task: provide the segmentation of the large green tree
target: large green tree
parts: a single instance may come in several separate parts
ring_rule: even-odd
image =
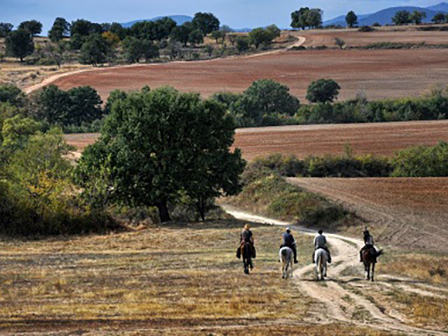
[[[423,19],[427,17],[426,12],[417,10],[414,10],[410,16],[410,20],[417,25],[421,24]]]
[[[220,24],[220,23],[219,19],[215,17],[212,13],[203,13],[199,12],[195,14],[192,22],[196,28],[200,30],[204,36],[216,30],[219,30]]]
[[[433,22],[437,24],[443,23],[446,22],[447,19],[445,14],[443,13],[437,13],[437,15],[436,13],[432,19],[432,23]]]
[[[111,51],[111,47],[103,37],[102,35],[98,34],[94,34],[89,36],[83,44],[81,48],[81,52],[79,58],[79,62],[82,64],[90,64],[94,66],[105,63],[107,60],[107,56]]]
[[[68,37],[70,33],[70,25],[68,21],[63,18],[59,17],[55,19],[55,20],[52,27],[49,31],[48,35],[51,41],[53,42],[57,42],[61,40],[65,37]]]
[[[6,52],[11,56],[19,58],[21,63],[25,57],[32,54],[34,50],[33,38],[28,31],[24,30],[17,30],[10,32],[6,39]]]
[[[397,25],[405,25],[411,23],[411,14],[409,11],[405,10],[400,10],[402,11],[397,11],[395,15],[392,19],[392,22],[396,24]]]
[[[291,95],[287,86],[269,79],[265,79],[263,80],[255,81],[246,91],[245,90],[237,103],[233,104],[234,113],[241,113],[243,117],[253,121],[256,125],[260,125],[263,117],[265,116],[281,114],[294,115],[297,111],[300,105],[299,99]]]
[[[306,98],[311,102],[318,102],[322,103],[329,102],[333,102],[337,97],[339,93],[340,87],[338,83],[331,79],[327,80],[323,79],[319,79],[321,80],[314,81],[309,85]]]
[[[18,28],[20,30],[24,30],[28,32],[29,32],[30,35],[33,36],[39,35],[42,31],[42,23],[36,20],[31,20],[29,21],[25,21],[21,23],[20,24]]]
[[[322,17],[323,13],[322,10],[317,8],[311,9],[307,7],[303,7],[296,11],[290,14],[292,19],[291,26],[293,28],[299,28],[304,29],[308,27],[314,28],[318,27],[322,25]]]
[[[349,11],[346,16],[345,20],[349,27],[351,28],[356,24],[358,23],[358,18],[356,14],[352,11]]]
[[[239,188],[238,177],[245,164],[238,149],[232,154],[229,150],[233,140],[235,126],[232,118],[226,114],[225,108],[217,102],[201,100],[198,94],[188,93],[180,93],[172,88],[160,88],[155,90],[128,94],[126,98],[113,103],[111,113],[105,121],[100,139],[85,150],[78,164],[76,178],[79,185],[83,188],[86,199],[105,203],[105,200],[133,205],[157,206],[162,223],[170,220],[168,203],[175,203],[187,195],[200,205],[203,199],[219,195],[236,193]]]
[[[13,24],[9,23],[0,22],[0,38],[4,38],[5,37],[11,32],[13,27],[14,27]]]

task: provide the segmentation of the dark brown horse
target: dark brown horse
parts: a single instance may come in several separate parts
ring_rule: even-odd
[[[381,250],[377,252],[375,248],[371,247],[372,248],[365,249],[362,253],[362,259],[364,264],[366,275],[366,279],[369,280],[374,281],[375,263],[376,265],[377,259],[382,253],[382,250]]]
[[[243,258],[244,268],[244,272],[245,274],[249,274],[249,267],[252,271],[253,265],[252,261],[253,251],[254,248],[251,242],[244,242],[241,246],[241,254]]]

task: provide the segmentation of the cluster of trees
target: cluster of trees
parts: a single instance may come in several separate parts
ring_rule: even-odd
[[[46,125],[26,115],[26,102],[23,93],[15,87],[1,87],[0,93],[0,232],[8,234],[39,234],[67,234],[89,232],[103,232],[107,230],[117,228],[117,224],[106,214],[100,211],[92,211],[77,198],[77,189],[71,180],[73,166],[64,158],[71,148],[65,143],[61,129],[55,127],[51,128]]]
[[[248,89],[241,94],[225,93],[217,93],[212,98],[225,105],[228,110],[234,117],[239,127],[267,126],[293,123],[297,123],[293,118],[297,113],[300,107],[300,103],[299,99],[291,94],[287,86],[269,79],[255,81]],[[311,83],[308,89],[307,99],[311,102],[325,103],[334,101],[338,96],[340,87],[335,81],[322,79]]]
[[[303,7],[298,10],[291,13],[291,20],[292,18],[291,27],[294,28],[299,28],[303,29],[310,28],[316,28],[321,27],[323,20],[322,22],[323,11],[317,8],[311,9],[307,7]]]
[[[242,179],[247,182],[267,172],[274,172],[282,176],[291,177],[345,177],[349,178],[360,177],[441,177],[448,176],[448,167],[446,163],[448,160],[448,144],[445,142],[441,142],[434,146],[417,146],[398,151],[393,157],[389,158],[370,155],[354,156],[349,146],[346,146],[342,155],[327,155],[320,157],[310,156],[303,159],[299,159],[293,155],[274,154],[269,156],[255,159],[248,165]]]
[[[448,22],[448,14],[442,13],[436,13],[432,19],[432,23],[433,22],[437,24],[444,23]]]
[[[245,163],[239,150],[230,151],[234,136],[235,122],[222,105],[212,100],[201,100],[198,93],[180,93],[172,88],[163,88],[152,90],[145,86],[141,92],[128,94],[122,91],[114,91],[106,107],[110,112],[105,122],[99,141],[86,149],[76,167],[65,158],[71,148],[65,143],[61,129],[49,126],[26,115],[26,100],[21,91],[12,87],[0,88],[0,213],[0,232],[11,234],[66,234],[103,231],[118,228],[117,223],[106,213],[113,206],[139,207],[157,207],[161,222],[170,220],[170,206],[180,204],[194,205],[203,220],[215,197],[237,194],[241,189],[240,174],[244,171]],[[38,99],[53,99],[63,106],[76,96],[76,92],[62,92],[51,86]]]
[[[31,95],[27,96],[18,88],[12,85],[4,85],[0,87],[0,103],[4,109],[14,111],[7,114],[11,116],[18,114],[31,118],[40,122],[45,129],[55,126],[61,127],[65,131],[75,126],[82,126],[91,125],[94,130],[98,129],[103,117],[107,113],[110,102],[102,109],[102,101],[96,90],[88,86],[78,87],[66,91],[60,90],[56,85],[49,85]],[[114,95],[111,95],[110,100],[114,100]],[[93,129],[87,128],[86,131],[90,131]]]
[[[402,10],[397,12],[396,12],[395,16],[392,18],[392,22],[396,24],[397,25],[404,25],[412,23],[414,23],[417,25],[421,24],[423,19],[426,18],[426,14],[424,11],[414,10],[412,13],[406,10]]]
[[[57,58],[61,61],[67,51],[79,51],[79,61],[84,64],[90,64],[95,65],[116,60],[116,52],[122,52],[128,62],[137,62],[141,59],[148,60],[159,56],[159,48],[175,48],[175,43],[181,43],[185,46],[189,44],[193,46],[203,43],[204,37],[208,34],[215,33],[214,38],[224,40],[230,28],[226,26],[221,29],[219,20],[212,13],[196,13],[192,21],[178,27],[175,21],[168,17],[153,21],[136,22],[131,28],[124,28],[118,23],[96,23],[81,19],[69,23],[65,18],[57,17],[48,33],[50,40],[54,43],[46,53]],[[6,37],[7,54],[20,59],[20,61],[34,52],[35,48],[33,37],[41,33],[42,26],[40,22],[34,20],[22,22],[16,30],[12,30],[13,25],[8,23],[0,23],[0,37]]]

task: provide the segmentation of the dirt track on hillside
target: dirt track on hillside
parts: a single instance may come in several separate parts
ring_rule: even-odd
[[[375,282],[363,281],[360,277],[346,276],[345,272],[364,267],[358,261],[359,256],[358,252],[363,243],[359,240],[338,235],[326,234],[327,238],[333,252],[333,263],[329,266],[327,279],[320,283],[314,280],[314,265],[306,262],[306,255],[304,265],[295,270],[294,275],[298,289],[317,302],[313,312],[309,318],[309,322],[319,324],[330,323],[334,321],[372,327],[383,331],[403,333],[407,335],[447,335],[444,327],[441,332],[432,329],[418,328],[411,325],[409,318],[394,310],[391,305],[386,308],[378,305],[368,294],[373,292],[380,293],[394,288],[403,291],[405,285],[407,291],[414,292],[429,298],[436,296],[445,299],[446,295],[434,294],[439,292],[439,287],[428,286],[426,291],[420,289],[418,281],[407,285],[406,280],[380,274],[380,281]],[[284,222],[249,214],[227,207],[228,212],[239,219],[276,225],[288,225]],[[315,235],[308,230],[297,226],[292,226],[295,232],[300,231],[305,234]],[[356,317],[361,314],[362,318]],[[297,181],[291,180],[294,184]],[[312,183],[314,179],[309,179]]]
[[[362,179],[334,178],[290,178],[289,182],[332,199],[366,220],[366,225],[372,228],[379,243],[385,243],[412,250],[425,250],[443,252],[448,252],[448,247],[446,243],[448,236],[448,178],[366,178]]]
[[[185,92],[199,92],[206,97],[220,91],[243,92],[253,81],[265,78],[273,79],[289,86],[292,93],[304,101],[307,88],[312,81],[322,78],[331,78],[337,81],[342,87],[340,99],[349,99],[361,92],[365,93],[369,99],[418,95],[426,91],[435,84],[447,85],[448,69],[445,62],[448,57],[448,49],[414,49],[412,50],[356,50],[284,51],[257,57],[218,59],[210,61],[188,62],[177,62],[165,64],[151,64],[112,68],[77,73],[59,78],[52,83],[64,89],[85,85],[94,86],[104,101],[113,89],[138,90],[148,84],[151,88],[168,85]]]
[[[433,145],[440,141],[448,141],[448,121],[420,121],[415,122],[408,122],[364,124],[290,126],[237,129],[234,146],[242,149],[243,156],[246,160],[251,160],[258,156],[264,156],[275,153],[294,154],[301,158],[311,155],[342,154],[346,145],[350,145],[355,155],[370,154],[392,156],[396,151],[415,145]],[[94,143],[99,135],[88,133],[86,134],[69,134],[65,136],[69,144],[74,145],[80,152],[88,145]]]

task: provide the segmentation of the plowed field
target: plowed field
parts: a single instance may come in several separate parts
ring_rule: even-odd
[[[263,156],[275,153],[294,154],[301,158],[311,155],[339,154],[343,153],[345,145],[350,145],[355,154],[393,155],[395,151],[416,145],[433,145],[440,141],[448,141],[448,121],[426,121],[422,122],[408,122],[364,124],[321,125],[299,126],[290,126],[255,128],[237,129],[234,147],[241,148],[245,159],[250,160],[258,156]],[[97,138],[99,134],[70,134],[65,136],[68,142],[76,147],[81,151],[89,144],[93,143]]]
[[[344,50],[288,51],[268,54],[256,57],[231,58],[208,61],[186,62],[179,62],[98,69],[76,73],[56,79],[53,83],[64,89],[85,85],[93,86],[105,101],[110,91],[116,89],[137,90],[146,85],[153,87],[169,85],[186,92],[195,91],[207,97],[219,91],[242,92],[254,81],[265,78],[273,79],[289,86],[292,93],[304,101],[309,82],[322,78],[331,78],[337,81],[342,88],[340,96],[343,100],[353,98],[357,93],[364,92],[370,100],[392,97],[419,95],[435,84],[447,85],[448,71],[448,49],[412,49],[410,50]]]
[[[366,220],[366,224],[373,229],[377,236],[378,242],[403,247],[413,251],[418,250],[448,251],[447,241],[448,235],[448,178],[365,178],[361,179],[319,178],[288,179],[292,183],[323,195],[340,203]]]

